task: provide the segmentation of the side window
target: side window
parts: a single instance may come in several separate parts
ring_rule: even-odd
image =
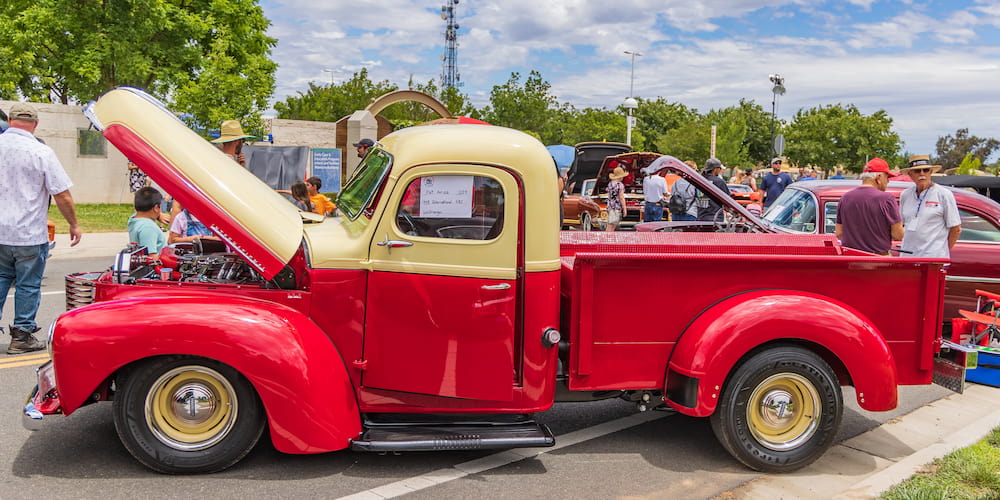
[[[995,242],[1000,243],[1000,231],[988,220],[978,215],[963,209],[959,209],[962,227],[961,232],[959,237],[959,241],[981,242]]]
[[[396,226],[402,232],[412,236],[472,240],[493,240],[502,233],[504,223],[503,219],[505,196],[500,182],[490,177],[467,175],[436,175],[416,178],[408,184],[396,213]]]
[[[824,203],[824,234],[835,234],[836,230],[836,225],[838,202],[834,201]]]

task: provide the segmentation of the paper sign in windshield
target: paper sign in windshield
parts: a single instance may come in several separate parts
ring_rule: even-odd
[[[422,179],[420,197],[420,216],[428,218],[466,218],[471,217],[472,211],[473,187],[473,176],[429,176]]]

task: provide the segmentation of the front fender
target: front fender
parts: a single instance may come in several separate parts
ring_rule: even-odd
[[[190,355],[210,358],[229,365],[245,376],[254,386],[266,409],[272,440],[276,449],[288,453],[318,453],[346,448],[362,429],[355,393],[342,358],[327,336],[305,315],[286,306],[259,299],[208,294],[201,296],[141,297],[97,303],[67,312],[57,320],[53,348],[57,384],[64,413],[70,414],[85,402],[99,384],[125,365],[148,357],[167,355]]]
[[[682,334],[670,357],[665,385],[668,404],[679,411],[694,416],[707,416],[713,413],[726,378],[743,356],[758,346],[782,340],[819,345],[843,364],[855,386],[859,405],[868,411],[883,411],[895,408],[898,402],[896,367],[889,346],[877,328],[861,313],[848,305],[827,297],[811,293],[787,290],[761,290],[733,296],[714,305],[701,314]]]

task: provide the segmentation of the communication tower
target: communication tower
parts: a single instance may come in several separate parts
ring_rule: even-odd
[[[444,33],[445,39],[445,52],[441,57],[443,62],[442,66],[441,81],[442,88],[455,87],[461,87],[460,75],[457,69],[457,53],[458,49],[457,32],[460,27],[455,18],[455,9],[460,0],[447,0],[447,3],[441,7],[441,16],[442,20],[446,21],[446,28]]]

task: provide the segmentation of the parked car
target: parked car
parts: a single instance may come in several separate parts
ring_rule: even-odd
[[[947,268],[947,280],[944,316],[946,320],[958,316],[958,308],[975,310],[975,289],[981,289],[1000,294],[1000,204],[975,192],[965,189],[944,186],[954,193],[962,221],[962,230],[958,242],[951,252],[951,263]],[[763,215],[764,222],[773,229],[791,233],[834,234],[838,202],[843,194],[861,184],[858,180],[826,180],[791,184]],[[901,192],[913,184],[909,182],[890,181],[887,190],[898,198]]]
[[[854,385],[857,404],[867,411],[888,411],[898,405],[898,386],[932,383],[940,332],[941,260],[891,259],[843,248],[829,235],[556,233],[558,187],[547,150],[535,138],[513,129],[480,126],[410,127],[383,137],[354,172],[338,196],[339,216],[319,219],[304,214],[193,131],[150,95],[136,89],[115,89],[83,108],[94,127],[224,241],[229,249],[192,249],[167,270],[142,247],[126,247],[107,270],[67,277],[67,311],[49,328],[50,359],[36,370],[37,385],[23,407],[22,420],[30,429],[60,423],[83,406],[105,401],[123,447],[145,466],[166,473],[218,472],[240,461],[264,435],[278,452],[301,454],[350,449],[375,452],[495,449],[552,446],[557,438],[532,416],[557,402],[622,397],[641,411],[667,407],[687,416],[709,418],[722,447],[747,466],[766,472],[789,472],[814,462],[836,439],[844,408],[842,385]],[[654,315],[626,314],[606,304],[609,291],[626,290],[636,307],[657,308]],[[746,210],[730,199],[717,229],[731,229]],[[711,195],[730,196],[682,164],[679,172]],[[870,299],[858,289],[905,304],[927,302],[923,314]],[[70,428],[39,438],[73,440]],[[731,273],[752,266],[756,273]]]
[[[750,186],[741,184],[729,183],[727,185],[731,195],[736,201],[742,205],[748,205],[752,203],[761,203],[761,197],[758,191],[753,190]]]
[[[628,144],[612,142],[585,142],[574,145],[576,156],[567,174],[566,191],[568,195],[580,195],[585,180],[596,178],[599,171],[606,157],[631,152],[632,148]]]
[[[584,231],[597,230],[603,230],[604,226],[600,215],[602,209],[592,197],[594,186],[597,179],[588,179],[583,181],[580,194],[565,196],[562,201],[563,211],[563,227],[576,229]]]

